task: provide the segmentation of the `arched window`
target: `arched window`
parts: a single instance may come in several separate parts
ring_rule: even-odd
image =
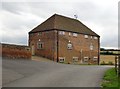
[[[72,49],[73,46],[71,42],[69,40],[69,43],[67,45],[67,49]]]

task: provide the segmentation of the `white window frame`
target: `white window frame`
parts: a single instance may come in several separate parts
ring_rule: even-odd
[[[79,35],[77,33],[73,33],[73,36],[76,37]]]
[[[97,40],[99,38],[95,36],[94,39]]]
[[[93,50],[94,47],[92,43],[90,45],[90,50]]]
[[[72,43],[68,43],[67,45],[67,49],[71,50],[73,47]]]
[[[40,49],[44,49],[44,42],[38,42],[37,44],[37,48]]]
[[[59,35],[65,35],[65,31],[59,31]]]
[[[65,62],[65,57],[59,57],[59,62],[61,63]]]
[[[98,59],[98,57],[94,56],[93,58],[93,62],[94,60],[96,62]]]
[[[84,62],[88,62],[89,58],[88,57],[84,57]]]
[[[88,35],[84,35],[84,36],[87,40],[88,36]]]
[[[94,36],[91,36],[91,40],[93,37]]]
[[[73,57],[73,62],[78,62],[79,58],[80,57]]]
[[[69,36],[71,36],[71,32],[69,32]]]

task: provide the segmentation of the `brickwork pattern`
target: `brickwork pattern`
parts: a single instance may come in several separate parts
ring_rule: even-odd
[[[76,37],[72,35],[72,32],[70,36],[69,34],[70,33],[65,31],[65,35],[60,35],[59,33],[58,38],[58,58],[61,57],[65,57],[65,62],[68,63],[72,63],[73,61],[73,57],[78,57],[78,62],[80,63],[82,63],[80,62],[84,60],[84,57],[88,57],[89,59],[89,61],[88,62],[97,64],[98,62],[98,60],[94,61],[93,58],[95,57],[99,58],[99,37],[98,39],[94,39],[94,36],[90,36],[89,34],[87,39],[86,37],[85,39],[84,34],[78,34]],[[33,44],[35,48],[35,50],[34,48],[35,52],[35,55],[40,56],[42,56],[50,59],[54,61],[57,61],[57,30],[52,30],[50,31],[43,31],[42,34],[38,32],[34,33],[30,33],[29,36],[29,45],[31,48]],[[44,48],[42,49],[38,49],[37,44],[39,42],[44,42]],[[67,46],[70,40],[71,44],[72,42],[73,48],[71,50],[67,49]],[[93,50],[90,50],[90,45],[92,44],[93,46]]]
[[[10,44],[1,44],[2,46],[0,50],[1,50],[1,54],[3,54],[1,56],[6,58],[17,59],[31,59],[31,52],[29,47],[27,46],[14,45]]]

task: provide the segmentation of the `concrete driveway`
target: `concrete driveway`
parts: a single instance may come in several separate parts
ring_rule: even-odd
[[[25,60],[11,60],[3,59],[3,79],[3,87],[100,87],[100,84],[105,71],[110,68],[112,67],[110,66],[102,66],[92,65],[94,66],[89,65],[85,66],[86,65],[76,65],[60,64],[55,62],[43,61]]]

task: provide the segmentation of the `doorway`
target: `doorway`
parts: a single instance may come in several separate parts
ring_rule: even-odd
[[[32,50],[32,55],[35,55],[35,48],[33,44],[31,48]]]

